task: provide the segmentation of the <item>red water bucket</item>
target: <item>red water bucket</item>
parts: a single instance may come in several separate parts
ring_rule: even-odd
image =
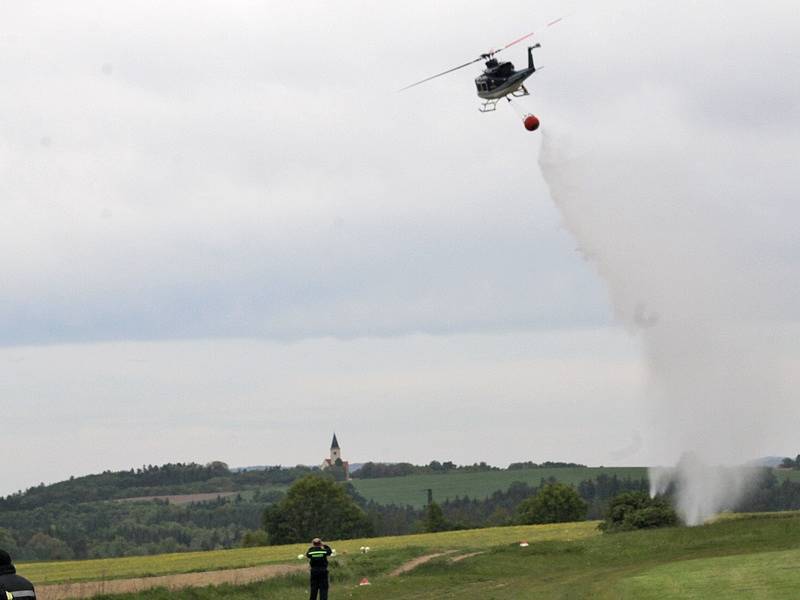
[[[534,131],[539,128],[540,123],[539,119],[535,115],[529,114],[524,117],[523,121],[525,128],[529,131]]]

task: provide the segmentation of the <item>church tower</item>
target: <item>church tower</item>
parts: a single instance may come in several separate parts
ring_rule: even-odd
[[[341,455],[341,450],[335,433],[334,433],[330,449],[330,457],[323,460],[321,467],[322,470],[326,470],[331,468],[336,467],[339,472],[343,473],[344,480],[350,480],[349,461],[342,460]]]

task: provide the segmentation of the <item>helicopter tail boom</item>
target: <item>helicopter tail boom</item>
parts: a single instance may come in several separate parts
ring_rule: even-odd
[[[537,71],[534,65],[532,50],[536,48],[540,48],[542,44],[538,43],[528,47],[528,68],[533,72]]]

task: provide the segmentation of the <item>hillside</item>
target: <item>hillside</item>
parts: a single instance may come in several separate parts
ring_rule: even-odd
[[[282,497],[288,484],[296,478],[319,471],[308,467],[278,468],[233,472],[223,463],[200,465],[191,463],[156,466],[79,477],[48,486],[38,486],[0,500],[0,543],[20,559],[77,559],[154,554],[238,547],[246,533],[260,528],[264,510]],[[600,477],[644,477],[644,469],[593,469],[580,467],[501,470],[483,465],[475,472],[471,466],[440,473],[352,481],[376,535],[394,535],[418,532],[429,488],[441,503],[448,519],[462,528],[511,523],[517,505],[533,492],[544,478],[577,484],[584,482],[592,518],[602,514],[605,503],[625,483],[610,479],[606,482],[585,481]],[[635,480],[628,489],[646,489],[646,480]],[[513,482],[526,482],[530,485],[508,490]],[[382,505],[399,504],[398,509]],[[460,502],[446,502],[458,498]]]
[[[357,491],[367,499],[382,504],[410,505],[419,508],[425,505],[427,498],[427,490],[431,488],[435,500],[438,502],[459,497],[482,499],[497,491],[505,490],[514,482],[521,482],[538,486],[542,479],[547,480],[552,478],[560,482],[576,485],[582,481],[596,478],[601,475],[616,476],[620,478],[638,479],[647,477],[647,469],[643,467],[564,467],[562,468],[539,468],[474,472],[456,472],[444,474],[425,474],[375,479],[357,479],[352,482]]]
[[[0,499],[0,543],[20,559],[65,559],[157,554],[166,552],[219,549],[239,546],[245,533],[260,528],[265,508],[280,499],[290,482],[319,469],[298,466],[290,468],[270,467],[262,470],[232,471],[223,462],[206,464],[171,464],[77,477],[47,486],[43,485]],[[467,469],[436,475],[421,475],[354,481],[365,498],[379,504],[397,502],[412,504],[418,508],[393,515],[372,504],[369,514],[376,532],[384,534],[405,534],[417,531],[426,494],[422,486],[433,488],[436,499],[459,496],[479,498],[505,490],[512,481],[529,481],[537,485],[542,477],[553,477],[573,482],[600,471],[567,469],[499,470],[472,472]],[[460,506],[446,509],[466,526],[484,526],[491,506],[466,514]],[[518,493],[503,499],[509,516],[522,497]],[[522,494],[534,493],[534,489],[525,489]]]
[[[171,464],[77,477],[47,486],[43,485],[0,499],[0,545],[17,557],[31,559],[67,559],[161,553],[175,551],[204,550],[238,546],[245,532],[259,527],[264,509],[281,497],[288,483],[313,471],[310,467],[274,468],[249,472],[231,472],[223,462],[206,464]]]
[[[222,492],[242,492],[248,490],[262,490],[274,487],[282,488],[299,477],[319,470],[307,466],[285,467],[275,466],[253,471],[231,471],[225,463],[216,461],[205,465],[193,463],[171,463],[159,466],[150,465],[135,469],[120,471],[110,471],[77,477],[71,477],[67,480],[48,485],[43,484],[0,499],[0,510],[22,510],[45,506],[56,503],[78,503],[146,497],[217,493]]]
[[[175,464],[75,478],[49,486],[39,486],[0,500],[0,545],[20,559],[37,560],[130,556],[239,547],[246,534],[261,527],[264,509],[281,499],[293,479],[319,471],[308,467],[274,468],[258,471],[232,472],[222,462],[207,465]],[[620,491],[648,490],[645,467],[529,467],[504,470],[476,465],[438,473],[424,472],[429,467],[413,467],[423,472],[402,476],[352,480],[351,495],[364,508],[375,535],[398,535],[419,532],[429,489],[442,509],[447,522],[458,529],[513,524],[518,505],[544,481],[554,480],[575,485],[588,507],[587,518],[602,518],[608,501]],[[790,510],[800,508],[800,481],[795,481],[800,471],[762,469],[759,483],[741,506],[746,511]]]

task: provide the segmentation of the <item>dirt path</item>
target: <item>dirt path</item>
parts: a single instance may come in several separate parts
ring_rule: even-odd
[[[389,576],[395,577],[412,570],[419,566],[428,562],[436,558],[450,554],[455,551],[447,551],[418,557],[407,562],[401,565],[389,573]]]
[[[283,575],[307,570],[307,565],[266,565],[246,568],[139,578],[46,585],[36,587],[38,600],[62,600],[76,598],[89,598],[101,594],[130,593],[160,587],[171,589],[178,589],[190,587],[201,587],[226,583],[237,585],[249,583]]]
[[[475,556],[480,555],[485,553],[485,551],[480,551],[478,552],[474,552],[457,556],[454,557],[450,559],[453,563],[461,561]]]

